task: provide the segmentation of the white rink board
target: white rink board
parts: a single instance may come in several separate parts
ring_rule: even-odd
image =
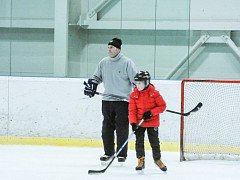
[[[96,96],[92,98],[89,98],[83,94],[84,87],[83,82],[87,79],[77,78],[52,78],[30,77],[0,77],[0,83],[1,87],[0,94],[0,116],[1,120],[0,133],[1,136],[7,136],[39,137],[68,138],[80,138],[85,139],[92,138],[101,139],[101,125],[102,121],[101,104],[101,96]],[[156,80],[157,81],[152,81],[165,99],[167,103],[167,108],[178,111],[180,110],[180,81],[176,81]],[[167,113],[161,115],[161,127],[160,131],[161,141],[172,142],[179,142],[179,136],[180,116],[178,115]],[[98,92],[103,92],[103,87],[101,84],[98,88]]]

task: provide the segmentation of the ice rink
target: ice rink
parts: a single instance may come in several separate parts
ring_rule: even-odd
[[[144,171],[144,174],[140,175],[136,173],[135,168],[137,161],[135,157],[135,151],[129,150],[128,158],[124,166],[120,166],[115,160],[105,173],[98,175],[88,175],[88,170],[92,169],[95,170],[100,170],[105,167],[100,165],[99,158],[103,153],[102,149],[98,148],[63,147],[37,146],[26,146],[4,145],[0,145],[0,166],[1,170],[0,177],[1,180],[86,180],[90,179],[104,180],[109,179],[113,180],[122,179],[132,180],[141,179],[154,180],[158,179],[165,180],[209,180],[240,180],[240,161],[230,161],[216,160],[208,161],[204,160],[183,162],[179,162],[179,153],[173,152],[162,152],[162,157],[165,164],[167,165],[168,169],[167,173],[165,173],[160,170],[154,165],[151,155],[151,151],[146,151],[146,167]]]

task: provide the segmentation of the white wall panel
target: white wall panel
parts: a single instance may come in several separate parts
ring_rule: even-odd
[[[0,61],[1,59],[0,64],[0,74],[3,75],[9,75],[10,71],[10,42],[6,41],[0,41]]]
[[[31,0],[12,0],[12,11],[13,18],[30,18],[35,19],[42,18],[54,18],[54,0],[39,0],[35,1]]]
[[[0,0],[0,27],[9,27],[10,25],[11,9],[11,1],[7,0]]]
[[[55,0],[23,0],[0,0],[0,27],[13,27],[34,28],[53,28],[54,26],[54,12]]]

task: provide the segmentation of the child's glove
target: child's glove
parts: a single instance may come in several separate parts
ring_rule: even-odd
[[[149,121],[152,116],[152,113],[149,111],[148,111],[144,113],[143,116],[144,121]]]
[[[132,130],[134,133],[135,134],[136,134],[137,128],[137,127],[136,123],[133,123],[132,126]]]

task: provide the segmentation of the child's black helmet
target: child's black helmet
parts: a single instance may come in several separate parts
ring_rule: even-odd
[[[151,76],[150,75],[148,71],[140,71],[135,75],[134,80],[137,81],[144,81],[146,86],[147,87],[150,83]]]

